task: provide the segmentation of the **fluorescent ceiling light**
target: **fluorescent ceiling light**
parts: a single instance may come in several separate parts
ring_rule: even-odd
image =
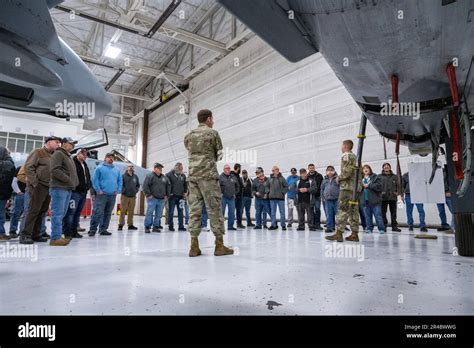
[[[120,54],[121,50],[120,48],[115,47],[111,45],[109,45],[106,50],[104,55],[107,57],[114,59]]]

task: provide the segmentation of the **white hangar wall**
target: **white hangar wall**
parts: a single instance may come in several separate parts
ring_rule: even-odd
[[[162,106],[150,115],[147,163],[151,166],[155,161],[165,165],[164,171],[169,171],[177,161],[183,162],[187,169],[187,155],[183,143],[184,136],[197,125],[196,114],[200,109],[207,108],[212,109],[215,120],[215,129],[219,131],[224,145],[224,160],[219,165],[219,172],[226,161],[231,164],[238,162],[253,175],[256,166],[262,166],[269,175],[272,165],[278,165],[286,177],[291,167],[302,168],[313,162],[322,174],[328,164],[334,165],[339,170],[341,141],[350,138],[357,144],[360,116],[360,110],[320,54],[314,55],[298,63],[289,63],[258,37],[254,38],[192,80],[186,93],[190,98],[190,115],[181,113],[185,99],[180,96]],[[368,163],[379,173],[383,162],[389,161],[395,171],[396,165],[394,143],[387,143],[387,160],[384,159],[383,140],[369,123],[364,149],[364,163]],[[440,223],[435,205],[426,207],[427,223]],[[408,162],[413,160],[404,146],[401,155],[402,171],[406,171]],[[406,220],[406,212],[399,210],[399,223]],[[415,223],[418,216],[415,209]]]

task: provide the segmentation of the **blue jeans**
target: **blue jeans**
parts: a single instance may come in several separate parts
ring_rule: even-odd
[[[243,207],[242,212],[245,211],[246,215],[247,224],[251,224],[251,216],[250,212],[251,208],[252,198],[250,197],[245,197],[245,195],[242,199],[242,205]]]
[[[176,196],[172,195],[168,200],[168,222],[169,228],[174,228],[174,214],[175,206],[178,211],[178,224],[179,228],[184,228],[183,219],[183,211],[184,205],[183,208],[180,204],[180,201],[184,198],[181,196]]]
[[[271,215],[270,210],[270,203],[268,200],[260,199],[256,199],[255,201],[256,217],[256,223],[257,227],[262,225],[262,216],[263,218],[263,225],[266,225],[267,221],[267,214]]]
[[[152,228],[152,226],[156,228],[161,227],[161,221],[164,205],[164,199],[160,199],[152,197],[146,199],[147,203],[147,209],[144,224],[146,229]]]
[[[235,198],[228,198],[222,197],[221,204],[221,211],[223,216],[225,217],[225,210],[227,205],[228,214],[228,218],[227,223],[228,228],[232,228],[234,224],[235,216]]]
[[[337,213],[337,210],[338,200],[326,200],[324,206],[327,219],[327,228],[330,229],[334,230],[335,226],[335,217]]]
[[[60,239],[62,235],[63,219],[68,209],[70,201],[71,193],[73,191],[59,188],[50,188],[49,191],[51,198],[51,221],[52,227],[51,236],[51,240],[56,240]]]
[[[276,212],[277,208],[278,208],[280,216],[280,222],[282,227],[286,227],[285,210],[285,201],[283,200],[272,200],[274,199],[270,200],[271,218],[271,222],[272,226],[277,226]]]
[[[413,214],[414,205],[415,204],[411,203],[411,199],[410,194],[405,194],[406,213],[407,215],[407,222],[409,226],[413,226],[414,225]],[[426,227],[425,218],[425,213],[423,204],[419,203],[416,203],[416,207],[419,215],[420,224],[420,228]]]
[[[320,226],[321,222],[321,197],[319,196],[314,199],[314,205],[313,210],[314,208],[313,223],[315,227],[316,227]]]
[[[4,199],[0,200],[0,235],[5,235],[5,230],[4,226],[6,219],[6,206],[7,200],[2,200]]]
[[[71,192],[71,200],[75,203],[70,205],[66,214],[64,224],[64,234],[66,235],[75,234],[79,225],[80,216],[86,201],[86,194],[82,194],[77,192]]]
[[[105,194],[101,195],[97,194],[94,204],[93,209],[90,226],[90,233],[96,233],[99,228],[99,233],[106,232],[110,222],[112,212],[115,206],[116,199],[116,195],[109,195]]]
[[[11,233],[15,233],[17,232],[19,223],[21,219],[21,216],[24,210],[24,202],[25,194],[16,194],[15,196],[12,215],[11,214],[10,227],[10,235]]]
[[[375,220],[379,231],[384,231],[385,233],[385,227],[382,214],[381,206],[380,204],[376,205],[373,206],[369,204],[365,204],[364,208],[365,218],[366,230],[373,231],[374,226],[373,223],[373,217],[375,217]]]
[[[23,213],[23,215],[20,220],[20,226],[19,230],[20,232],[24,230],[25,220],[28,213],[30,196],[28,192],[29,191],[26,191],[23,198],[24,202]],[[41,223],[40,232],[42,236],[46,235],[46,217],[47,213],[43,215]]]
[[[235,208],[237,224],[240,225],[242,224],[243,203],[243,201],[242,196],[238,196],[240,197],[236,197],[235,202]]]
[[[358,204],[359,213],[361,225],[364,230],[367,228],[366,220],[365,216],[365,211],[361,204]]]
[[[204,204],[202,210],[201,224],[201,228],[206,228],[207,226],[208,215],[207,210]]]
[[[445,208],[445,204],[439,203],[437,205],[439,215],[441,222],[442,227],[451,227],[455,228],[454,225],[454,216],[451,221],[451,226],[448,224],[447,219]],[[446,205],[447,205],[450,212],[452,213],[452,204],[451,197],[446,197]]]
[[[188,225],[189,223],[189,206],[187,200],[186,199],[184,207],[185,213],[184,211],[185,215],[185,224]]]

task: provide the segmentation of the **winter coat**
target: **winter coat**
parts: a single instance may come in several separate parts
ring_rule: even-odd
[[[288,184],[285,178],[279,172],[278,176],[271,174],[269,179],[266,183],[265,192],[267,193],[270,200],[284,200],[285,196],[288,191]]]

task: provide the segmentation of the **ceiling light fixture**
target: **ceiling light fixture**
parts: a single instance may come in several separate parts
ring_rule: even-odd
[[[120,54],[121,50],[120,48],[115,47],[111,45],[109,45],[106,50],[104,55],[109,58],[115,59]]]

